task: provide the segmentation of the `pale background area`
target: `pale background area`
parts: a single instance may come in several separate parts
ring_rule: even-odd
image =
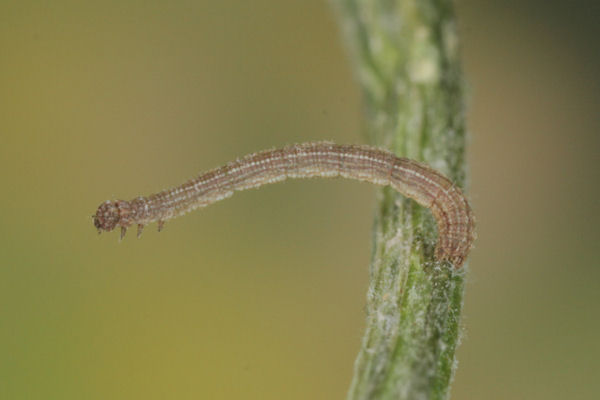
[[[90,217],[103,200],[148,194],[183,182],[197,173],[253,151],[303,141],[327,139],[342,143],[364,143],[359,92],[327,1],[164,1],[42,2],[0,1],[0,294],[0,399],[342,399],[346,393],[363,329],[375,188],[366,184],[339,180],[292,181],[238,194],[228,200],[168,223],[160,235],[153,224],[139,241],[133,232],[119,245],[116,233],[97,235]],[[454,399],[588,399],[600,396],[600,313],[599,216],[600,84],[599,7],[597,1],[461,1],[458,5],[465,66],[470,86],[470,195],[477,213],[479,238],[471,257],[458,370],[452,392]]]

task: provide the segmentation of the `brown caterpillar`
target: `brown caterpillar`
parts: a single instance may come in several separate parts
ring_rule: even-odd
[[[235,191],[258,187],[265,184],[283,181],[287,178],[340,177],[355,179],[393,188],[397,191],[431,210],[437,222],[438,230],[438,240],[435,252],[436,259],[450,261],[457,269],[463,264],[475,238],[474,227],[474,216],[466,197],[445,176],[427,166],[412,160],[398,157],[388,151],[362,145],[341,145],[325,142],[315,142],[295,145],[283,148],[255,153],[207,172],[179,186],[145,197],[138,197],[130,201],[116,200],[102,203],[94,216],[94,224],[99,232],[112,230],[117,226],[121,227],[121,239],[129,227],[137,223],[139,237],[145,224],[157,221],[159,232],[163,227],[165,221],[231,196]]]

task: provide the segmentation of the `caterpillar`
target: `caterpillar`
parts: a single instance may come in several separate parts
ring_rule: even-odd
[[[106,201],[99,206],[93,218],[99,233],[121,227],[121,240],[130,226],[137,225],[137,235],[140,236],[145,225],[157,221],[159,232],[163,229],[165,221],[231,196],[234,192],[282,181],[288,178],[332,177],[343,177],[391,187],[403,195],[430,209],[437,223],[438,239],[435,250],[435,258],[440,261],[445,260],[450,261],[456,269],[462,266],[472,246],[475,236],[475,221],[473,212],[464,194],[444,175],[423,164],[410,159],[398,157],[388,151],[364,145],[342,145],[326,142],[315,142],[294,145],[282,148],[254,153],[207,172],[176,187],[145,197],[138,197],[130,201],[118,200]]]

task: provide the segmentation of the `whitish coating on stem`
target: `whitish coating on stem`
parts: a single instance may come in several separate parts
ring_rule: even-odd
[[[425,165],[409,159],[397,157],[388,151],[362,145],[339,145],[327,142],[317,142],[293,145],[282,149],[269,150],[252,154],[221,167],[209,171],[179,186],[145,197],[138,197],[130,201],[106,201],[100,205],[94,217],[94,224],[99,231],[110,231],[119,226],[123,237],[128,227],[138,224],[138,237],[146,224],[157,221],[161,230],[165,221],[231,196],[236,191],[257,187],[269,183],[279,182],[289,178],[334,177],[340,176],[390,187],[431,210],[437,222],[438,230],[438,242],[436,246],[435,255],[438,260],[449,260],[457,269],[462,265],[475,239],[473,214],[470,205],[460,190],[445,176]]]

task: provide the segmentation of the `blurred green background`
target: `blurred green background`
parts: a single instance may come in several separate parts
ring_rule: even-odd
[[[341,180],[292,181],[238,194],[230,199],[168,223],[161,234],[151,225],[139,241],[132,232],[118,245],[117,233],[97,235],[90,217],[101,201],[153,193],[249,152],[309,140],[332,140],[342,143],[364,143],[359,92],[331,10],[327,1],[103,1],[0,1],[0,211],[0,399],[199,399],[344,399],[363,328],[375,187]],[[452,392],[454,399],[588,399],[600,396],[599,340],[600,268],[599,262],[600,60],[598,1],[462,1],[457,2],[465,69],[470,86],[470,195],[477,213],[479,238],[471,257],[458,368]]]

